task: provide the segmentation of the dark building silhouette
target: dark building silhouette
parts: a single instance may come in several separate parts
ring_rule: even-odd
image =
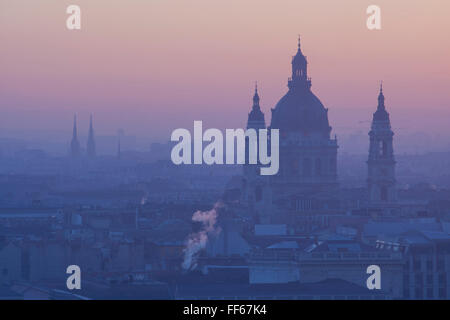
[[[71,156],[74,157],[79,157],[81,153],[80,148],[80,144],[78,140],[77,133],[77,120],[76,115],[74,115],[73,132],[73,134],[71,142]]]
[[[90,124],[88,136],[87,147],[87,153],[88,157],[93,158],[96,156],[96,151],[95,142],[93,125],[92,114],[90,116]]]
[[[292,58],[292,74],[288,82],[288,91],[272,110],[272,115],[270,129],[279,129],[279,170],[277,174],[272,176],[260,176],[260,165],[244,165],[243,190],[243,201],[248,204],[250,214],[256,218],[255,222],[263,224],[287,224],[291,226],[304,224],[302,219],[309,216],[334,212],[339,208],[339,186],[337,176],[337,138],[330,139],[331,129],[328,120],[328,111],[316,96],[311,92],[311,81],[307,73],[307,61],[301,50],[299,38],[297,54]],[[264,115],[260,109],[258,92],[256,88],[252,108],[248,116],[247,128],[261,129],[265,127]]]
[[[297,54],[292,58],[292,75],[288,82],[288,91],[280,100],[272,111],[271,128],[280,129],[280,170],[277,175],[273,176],[272,183],[275,192],[284,196],[316,192],[333,192],[338,188],[337,173],[337,139],[330,139],[331,127],[328,120],[328,110],[311,91],[311,81],[307,73],[307,60],[301,50],[299,37]]]
[[[264,114],[261,110],[260,105],[260,98],[258,92],[257,84],[256,83],[253,99],[253,103],[252,108],[248,116],[247,124],[246,129],[255,129],[257,135],[259,129],[266,129]],[[251,150],[250,151],[251,146],[248,137],[246,137],[246,159],[244,167],[244,175],[249,178],[256,175],[260,175],[260,164],[250,164],[249,162],[250,152],[252,151],[254,154],[256,152],[258,160],[259,158],[258,145],[252,146],[257,150]]]
[[[378,99],[378,106],[376,111],[373,115],[373,119],[371,129],[369,133],[370,138],[369,157],[367,162],[368,166],[368,187],[369,201],[371,205],[382,206],[391,204],[396,201],[396,190],[395,167],[396,162],[394,157],[393,142],[394,133],[391,129],[389,113],[386,110],[384,102],[385,100],[383,93],[382,85],[381,84]]]
[[[255,144],[253,152],[256,152],[257,164],[249,164],[249,154],[251,151],[252,146],[249,141],[249,137],[246,137],[246,163],[243,168],[244,178],[244,191],[243,195],[244,199],[248,205],[253,217],[260,222],[270,222],[269,218],[271,203],[271,191],[269,181],[266,177],[260,175],[260,171],[261,165],[259,161],[259,144]],[[266,127],[264,114],[261,110],[257,84],[256,83],[252,108],[248,116],[247,125],[247,129],[255,129],[258,136],[259,129],[265,129]]]
[[[257,130],[260,129],[266,129],[264,113],[261,111],[260,104],[260,96],[259,98],[257,83],[255,85],[255,90],[253,98],[253,102],[252,109],[248,116],[247,127],[248,128],[252,128]]]

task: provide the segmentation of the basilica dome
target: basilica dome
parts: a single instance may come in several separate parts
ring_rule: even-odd
[[[292,61],[292,76],[289,80],[288,84],[289,90],[280,100],[272,111],[271,128],[278,129],[282,132],[299,132],[307,135],[311,133],[319,133],[329,137],[331,129],[328,120],[328,111],[321,102],[311,91],[311,81],[307,74],[307,62],[306,58],[301,51],[299,41],[298,50]]]
[[[306,134],[314,132],[319,132],[328,135],[331,129],[328,121],[327,110],[316,96],[309,90],[302,90],[290,89],[280,100],[272,111],[271,128],[276,128],[282,131],[297,131]]]

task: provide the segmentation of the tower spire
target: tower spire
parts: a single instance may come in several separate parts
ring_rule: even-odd
[[[383,207],[396,201],[395,156],[394,158],[393,139],[394,133],[391,128],[389,113],[386,110],[384,102],[383,86],[381,81],[379,92],[377,109],[373,115],[373,119],[371,129],[369,133],[370,138],[369,157],[367,162],[368,166],[368,188],[370,205],[380,206]]]
[[[251,111],[248,117],[247,128],[255,128],[260,129],[265,128],[265,124],[264,115],[260,107],[260,99],[258,91],[258,85],[256,80],[255,82],[255,86],[253,99],[253,103]]]
[[[72,139],[75,139],[76,141],[77,137],[77,119],[76,114],[74,114],[73,127],[73,134]]]
[[[93,125],[93,118],[91,113],[90,117],[90,121],[88,137],[87,146],[87,152],[88,156],[92,158],[95,157],[96,153],[95,146],[94,132]]]
[[[76,114],[74,114],[73,129],[73,134],[71,142],[71,156],[74,157],[78,157],[80,154],[80,145],[77,136],[77,119]]]
[[[378,104],[377,111],[382,112],[386,112],[385,109],[385,100],[383,92],[383,87],[382,80],[380,84],[380,89],[378,97]]]
[[[253,98],[253,105],[252,109],[255,109],[259,110],[260,108],[259,103],[260,99],[259,97],[258,90],[257,81],[255,81],[255,90]]]

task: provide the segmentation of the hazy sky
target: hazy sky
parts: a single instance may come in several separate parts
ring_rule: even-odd
[[[0,0],[0,133],[23,135],[39,132],[61,132],[70,136],[73,112],[78,114],[80,130],[87,132],[89,113],[93,113],[97,134],[113,134],[121,127],[128,133],[150,138],[169,139],[171,131],[178,127],[192,128],[193,120],[203,120],[208,127],[231,128],[244,126],[250,108],[254,81],[258,80],[263,110],[270,121],[270,110],[287,90],[291,56],[295,54],[298,34],[302,37],[302,49],[308,60],[313,90],[329,110],[331,124],[338,133],[367,127],[376,104],[379,82],[383,79],[387,106],[391,113],[394,129],[414,132],[424,130],[449,134],[450,112],[450,0],[340,0],[118,0]],[[65,11],[69,4],[78,4],[82,11],[82,30],[67,31],[65,23],[68,16]],[[381,7],[382,31],[369,31],[366,27],[366,7],[374,3]]]

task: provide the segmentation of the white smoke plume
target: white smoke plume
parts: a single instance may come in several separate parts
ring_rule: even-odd
[[[216,227],[216,225],[218,214],[218,209],[224,205],[218,201],[211,210],[207,211],[196,211],[192,217],[192,221],[201,222],[202,224],[202,229],[195,233],[191,233],[188,238],[186,242],[186,246],[184,250],[184,259],[182,264],[183,270],[192,270],[196,268],[197,264],[197,258],[200,251],[205,248],[209,238],[212,235],[216,235],[220,232],[220,228]]]

